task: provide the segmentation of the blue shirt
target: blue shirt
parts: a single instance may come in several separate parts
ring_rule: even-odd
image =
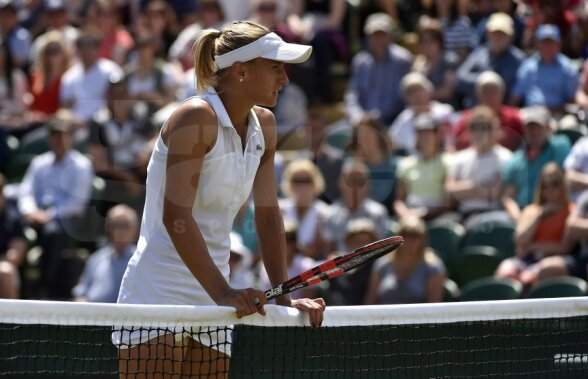
[[[555,162],[561,166],[569,153],[571,149],[569,140],[564,136],[557,135],[549,139],[545,147],[536,159],[529,161],[525,149],[521,148],[514,153],[512,157],[506,164],[503,170],[503,183],[516,186],[516,201],[521,209],[532,202],[536,188],[538,178],[544,165],[550,162]]]
[[[488,70],[496,72],[504,80],[506,93],[509,94],[516,80],[517,70],[525,58],[525,54],[519,49],[513,46],[510,47],[500,55],[492,55],[487,45],[478,48],[473,51],[459,68],[456,73],[457,79],[457,90],[466,96],[465,105],[469,107],[477,103],[475,91],[475,84],[478,78],[481,73]]]
[[[134,253],[135,245],[129,245],[120,257],[111,245],[108,245],[94,253],[88,260],[78,283],[72,291],[75,296],[83,296],[90,302],[116,303],[122,278],[127,267],[128,262]]]
[[[571,60],[562,54],[558,54],[554,60],[548,63],[543,63],[537,53],[523,61],[517,72],[516,84],[512,91],[514,95],[521,98],[524,106],[537,105],[544,105],[551,109],[563,107],[565,103],[573,99],[579,83],[579,77],[578,70]]]
[[[24,216],[40,209],[45,209],[52,218],[58,218],[62,219],[74,216],[81,216],[85,211],[92,189],[92,182],[94,175],[92,163],[86,156],[75,150],[70,150],[59,162],[51,150],[34,158],[28,168],[20,186],[19,209]]]
[[[401,80],[410,70],[412,62],[412,54],[407,50],[394,44],[389,46],[388,53],[383,61],[376,61],[371,53],[364,51],[357,54],[352,60],[352,72],[345,98],[347,113],[351,120],[358,120],[365,112],[376,111],[380,114],[380,120],[388,126],[404,108],[404,104],[399,85]]]

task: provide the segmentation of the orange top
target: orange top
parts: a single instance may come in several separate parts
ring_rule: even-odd
[[[544,218],[540,221],[533,239],[533,242],[559,242],[564,236],[564,232],[566,221],[568,217],[574,209],[574,204],[570,203],[568,207],[556,213],[554,213]]]

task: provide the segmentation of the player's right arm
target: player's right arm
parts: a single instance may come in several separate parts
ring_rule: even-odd
[[[170,118],[163,132],[163,138],[168,148],[163,215],[163,222],[176,250],[190,271],[217,304],[236,307],[238,317],[258,312],[253,298],[258,297],[264,304],[265,300],[262,291],[232,289],[228,284],[210,256],[204,239],[192,214],[192,209],[196,195],[205,154],[214,146],[217,136],[217,122],[214,112],[207,103],[195,101],[183,103]],[[259,308],[261,314],[263,309]]]

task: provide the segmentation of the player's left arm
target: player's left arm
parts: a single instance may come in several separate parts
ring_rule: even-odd
[[[255,223],[259,240],[262,259],[272,286],[276,286],[287,280],[286,248],[284,226],[277,199],[277,189],[274,166],[274,158],[277,144],[276,123],[274,115],[267,109],[256,107],[255,109],[263,132],[265,143],[265,151],[262,157],[253,185],[253,196],[255,207]],[[311,325],[318,326],[322,323],[325,302],[321,299],[306,299],[292,300],[289,294],[276,298],[276,304],[291,306],[305,311],[309,313]]]

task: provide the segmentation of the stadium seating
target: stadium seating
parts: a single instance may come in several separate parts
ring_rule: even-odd
[[[428,240],[428,244],[437,254],[443,261],[448,271],[449,275],[452,275],[455,259],[458,253],[462,238],[465,232],[463,226],[457,223],[448,221],[432,223],[427,230]]]
[[[461,249],[470,246],[491,246],[498,250],[499,254],[504,258],[513,257],[515,252],[514,233],[515,228],[514,225],[507,224],[500,222],[490,222],[486,223],[482,223],[466,231],[461,241]]]
[[[567,297],[584,296],[588,294],[588,285],[585,280],[576,277],[568,276],[563,276],[561,277],[550,278],[539,282],[533,289],[531,289],[527,296],[529,298],[550,298]]]
[[[454,271],[451,277],[461,286],[478,279],[493,275],[503,258],[498,250],[495,247],[479,245],[480,246],[469,246],[461,250],[455,261]]]
[[[523,285],[519,281],[509,278],[503,278],[487,277],[485,278],[479,279],[468,284],[463,288],[459,300],[462,301],[478,301],[501,300],[510,300],[517,299],[520,297]]]

